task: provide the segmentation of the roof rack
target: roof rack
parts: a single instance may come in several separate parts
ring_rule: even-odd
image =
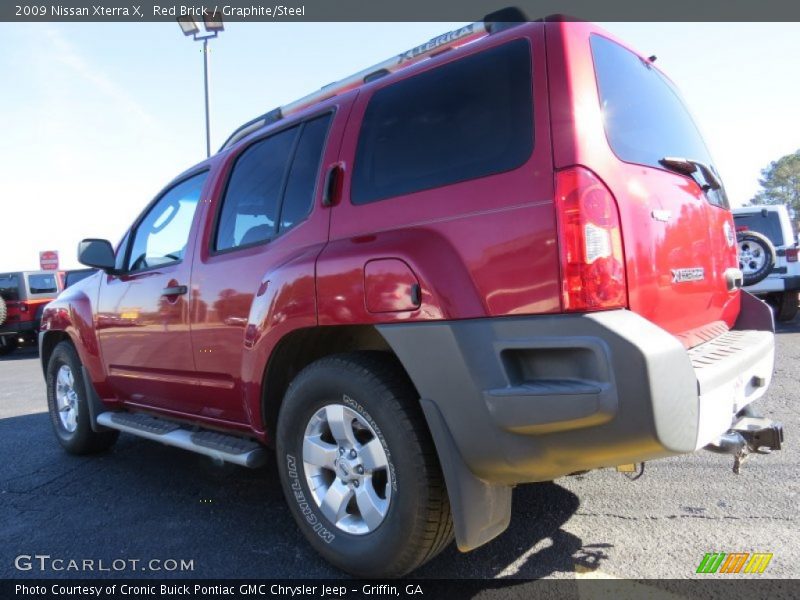
[[[483,20],[466,25],[458,29],[437,36],[425,43],[401,53],[339,81],[326,85],[319,90],[284,106],[278,107],[244,124],[234,131],[219,150],[225,150],[254,131],[304,109],[323,100],[333,97],[450,49],[462,46],[488,35],[504,30],[527,20],[524,14],[517,7],[509,7],[487,15]]]

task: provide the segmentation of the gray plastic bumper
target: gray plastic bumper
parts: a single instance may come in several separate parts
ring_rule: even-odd
[[[505,529],[510,518],[511,484],[550,480],[576,471],[626,464],[694,451],[727,430],[738,410],[764,393],[771,377],[774,352],[774,330],[770,308],[743,291],[741,316],[732,331],[687,352],[674,336],[631,311],[619,310],[577,315],[530,316],[381,326],[377,327],[403,363],[422,398],[422,405],[439,453],[453,507],[458,545],[463,551],[481,545]]]

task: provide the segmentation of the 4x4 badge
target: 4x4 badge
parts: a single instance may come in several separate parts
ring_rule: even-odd
[[[671,270],[673,283],[680,283],[694,281],[699,281],[704,279],[704,268],[698,267],[693,268],[675,269]]]

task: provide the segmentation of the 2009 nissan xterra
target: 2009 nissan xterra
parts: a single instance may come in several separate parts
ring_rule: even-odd
[[[83,454],[108,448],[122,431],[252,468],[276,456],[288,506],[311,545],[329,561],[352,574],[376,577],[403,575],[433,557],[454,539],[462,551],[473,549],[500,534],[509,523],[513,485],[696,451],[707,446],[737,455],[780,446],[782,427],[756,415],[750,405],[767,390],[773,369],[774,337],[770,308],[741,290],[735,234],[728,202],[711,157],[675,87],[655,64],[592,24],[552,20],[514,24],[487,17],[247,123],[215,155],[178,176],[151,202],[115,249],[106,240],[84,240],[79,251],[81,262],[102,271],[65,290],[44,312],[41,353],[54,431],[66,451]]]

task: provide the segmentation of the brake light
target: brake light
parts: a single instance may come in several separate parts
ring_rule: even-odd
[[[26,303],[24,302],[18,302],[17,305],[19,312],[23,312],[23,313],[28,311],[28,307]]]
[[[627,306],[626,284],[618,207],[612,194],[600,179],[585,167],[572,167],[556,173],[555,198],[559,235],[562,287],[562,305],[564,311],[577,311],[598,310]]]
[[[787,262],[798,262],[798,248],[789,248],[785,250],[785,255]]]

